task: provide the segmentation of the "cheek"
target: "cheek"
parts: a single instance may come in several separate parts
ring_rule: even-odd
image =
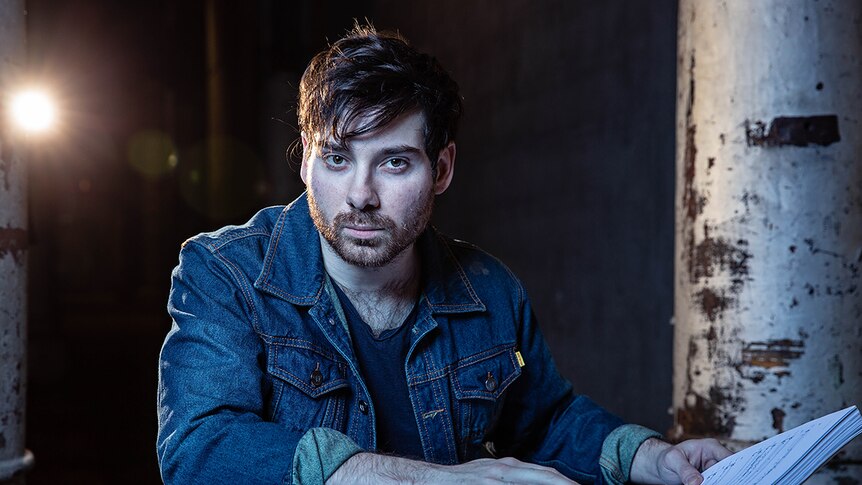
[[[399,211],[401,220],[405,222],[419,218],[425,212],[431,196],[430,188],[423,186],[403,195],[397,210]]]
[[[335,205],[341,194],[338,186],[330,181],[322,177],[312,177],[308,186],[309,191],[312,193],[320,208],[326,212]]]
[[[403,214],[409,214],[415,211],[417,207],[419,207],[424,199],[424,193],[423,188],[417,188],[410,190],[400,191],[392,195],[390,199],[393,201],[393,209]]]
[[[326,225],[330,225],[334,217],[334,214],[331,208],[331,203],[326,196],[326,190],[321,191],[318,187],[313,184],[309,184],[307,188],[309,196],[309,203],[312,215],[316,222],[320,222]]]

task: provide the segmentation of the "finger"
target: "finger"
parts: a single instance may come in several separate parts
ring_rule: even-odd
[[[704,439],[701,444],[703,452],[703,456],[713,458],[719,461],[733,454],[733,453],[722,445],[718,440],[712,439]]]
[[[691,457],[700,457],[696,462],[701,469],[704,470],[719,461],[733,454],[731,451],[726,448],[718,441],[714,439],[700,439],[696,440],[689,440],[677,445],[683,450],[685,454]]]
[[[691,464],[685,454],[680,449],[671,449],[667,454],[665,458],[667,468],[676,474],[684,485],[701,485],[703,478],[699,471]]]
[[[733,453],[716,440],[712,439],[709,447],[713,450],[713,456],[719,461],[732,455]]]

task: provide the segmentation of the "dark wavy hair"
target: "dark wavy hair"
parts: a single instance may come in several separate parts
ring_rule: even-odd
[[[455,138],[462,107],[457,84],[434,57],[418,52],[398,33],[378,31],[371,25],[357,24],[345,36],[314,57],[302,76],[299,88],[298,113],[300,129],[309,136],[320,135],[324,140],[330,138],[340,142],[385,126],[403,113],[418,109],[423,113],[425,121],[425,151],[435,169],[440,150]],[[355,124],[362,117],[362,124]]]

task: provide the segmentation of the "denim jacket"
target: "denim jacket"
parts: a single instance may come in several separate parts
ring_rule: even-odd
[[[263,209],[246,224],[196,236],[185,243],[173,275],[168,307],[173,323],[160,354],[157,451],[163,480],[167,483],[321,483],[356,451],[375,451],[375,410],[357,363],[342,312],[323,266],[319,238],[310,218],[305,194],[288,206]],[[470,244],[449,239],[428,228],[418,240],[423,271],[419,309],[404,370],[426,461],[442,464],[455,464],[482,457],[509,456],[553,467],[580,483],[624,483],[628,478],[631,462],[639,444],[658,433],[633,425],[627,425],[585,397],[574,395],[571,386],[557,371],[520,282],[502,263]]]

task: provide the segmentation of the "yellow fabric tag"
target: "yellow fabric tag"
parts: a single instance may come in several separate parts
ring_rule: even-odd
[[[517,361],[520,367],[524,367],[525,366],[525,362],[520,351],[516,351],[515,354]]]

